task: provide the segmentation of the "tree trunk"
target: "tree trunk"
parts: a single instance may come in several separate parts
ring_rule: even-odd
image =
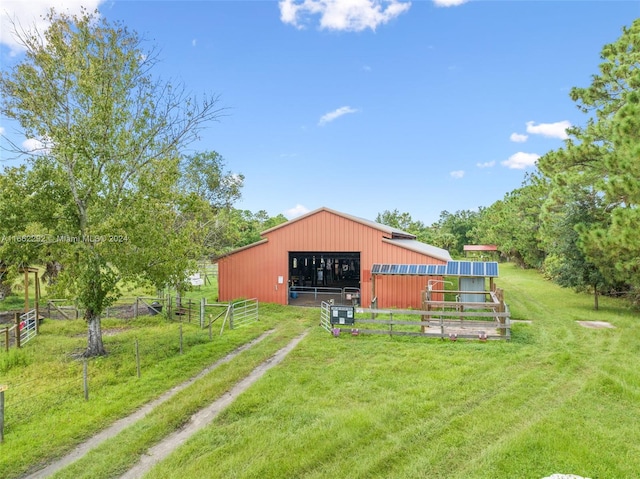
[[[92,357],[103,356],[107,354],[103,344],[102,336],[100,315],[93,312],[94,311],[87,310],[85,314],[85,318],[88,324],[88,339],[87,348],[84,354],[84,357]]]

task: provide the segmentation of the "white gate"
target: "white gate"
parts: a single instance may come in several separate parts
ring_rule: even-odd
[[[320,314],[320,324],[327,332],[332,333],[332,327],[330,321],[330,303],[322,301],[321,305]]]
[[[24,344],[37,335],[37,320],[36,311],[35,309],[21,315],[19,324],[20,344],[22,345]]]

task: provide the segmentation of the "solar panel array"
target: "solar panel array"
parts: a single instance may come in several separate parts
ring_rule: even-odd
[[[494,277],[498,277],[498,262],[450,261],[445,265],[423,264],[374,264],[371,271],[375,275],[406,275],[433,276]]]

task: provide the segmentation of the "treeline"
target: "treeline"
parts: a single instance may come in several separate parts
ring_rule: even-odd
[[[601,52],[602,62],[588,87],[574,87],[569,95],[585,116],[584,126],[570,128],[563,147],[548,153],[539,159],[536,170],[527,176],[521,187],[506,194],[503,199],[477,211],[442,212],[439,222],[427,227],[396,211],[382,213],[377,220],[413,232],[422,240],[448,249],[454,254],[462,254],[462,244],[496,244],[504,258],[527,268],[537,268],[552,280],[563,286],[593,293],[597,310],[599,294],[625,294],[637,305],[640,300],[640,18],[624,29],[616,42],[604,46]]]

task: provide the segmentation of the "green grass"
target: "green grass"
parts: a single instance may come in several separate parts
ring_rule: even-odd
[[[140,421],[54,477],[115,478],[133,464],[144,451],[185,422],[193,412],[209,404],[306,327],[313,326],[312,333],[282,362],[244,393],[213,422],[145,476],[149,478],[425,478],[542,478],[558,471],[594,478],[634,478],[640,470],[640,345],[638,316],[617,299],[601,298],[601,311],[592,311],[592,297],[573,293],[542,280],[537,273],[501,264],[498,286],[503,288],[514,319],[532,320],[532,324],[514,323],[511,342],[446,341],[407,337],[330,335],[318,327],[319,310],[261,305],[261,321],[252,327],[235,330],[209,342],[207,333],[185,324],[185,354],[176,354],[176,324],[149,317],[136,322],[106,321],[104,329],[123,329],[120,333],[107,337],[111,356],[92,362],[90,401],[85,403],[77,377],[81,366],[68,353],[84,346],[83,322],[44,323],[43,335],[20,351],[0,354],[0,383],[9,383],[5,443],[0,446],[0,477],[16,477],[38,458],[55,457],[98,429],[114,421],[271,327],[277,332],[185,390]],[[131,346],[136,337],[145,353],[141,379],[136,379]],[[616,329],[585,329],[576,320],[610,321]],[[60,389],[50,392],[53,385],[61,383]]]
[[[310,324],[310,310],[262,305],[260,322],[219,335],[219,327],[214,329],[213,338],[194,324],[183,323],[183,355],[179,354],[179,323],[165,321],[161,316],[143,317],[136,321],[103,320],[103,334],[108,356],[88,361],[89,401],[84,400],[81,362],[75,357],[86,345],[85,321],[45,321],[41,327],[41,335],[21,349],[0,354],[0,383],[10,386],[5,393],[5,442],[0,445],[0,478],[18,477],[35,464],[43,464],[59,456],[119,418],[127,415],[167,390],[189,378],[239,346],[275,327],[276,331],[258,345],[210,374],[208,381],[202,381],[181,393],[152,417],[160,424],[142,424],[146,432],[132,442],[118,438],[118,446],[125,449],[126,464],[135,459],[128,447],[140,452],[187,420],[193,411],[209,403],[214,396],[222,393]],[[137,377],[135,358],[136,339],[141,359],[141,378]],[[111,448],[108,467],[123,467],[112,458],[118,448]],[[92,473],[83,477],[113,477]],[[93,462],[91,468],[107,467]],[[82,477],[71,473],[70,477]]]

